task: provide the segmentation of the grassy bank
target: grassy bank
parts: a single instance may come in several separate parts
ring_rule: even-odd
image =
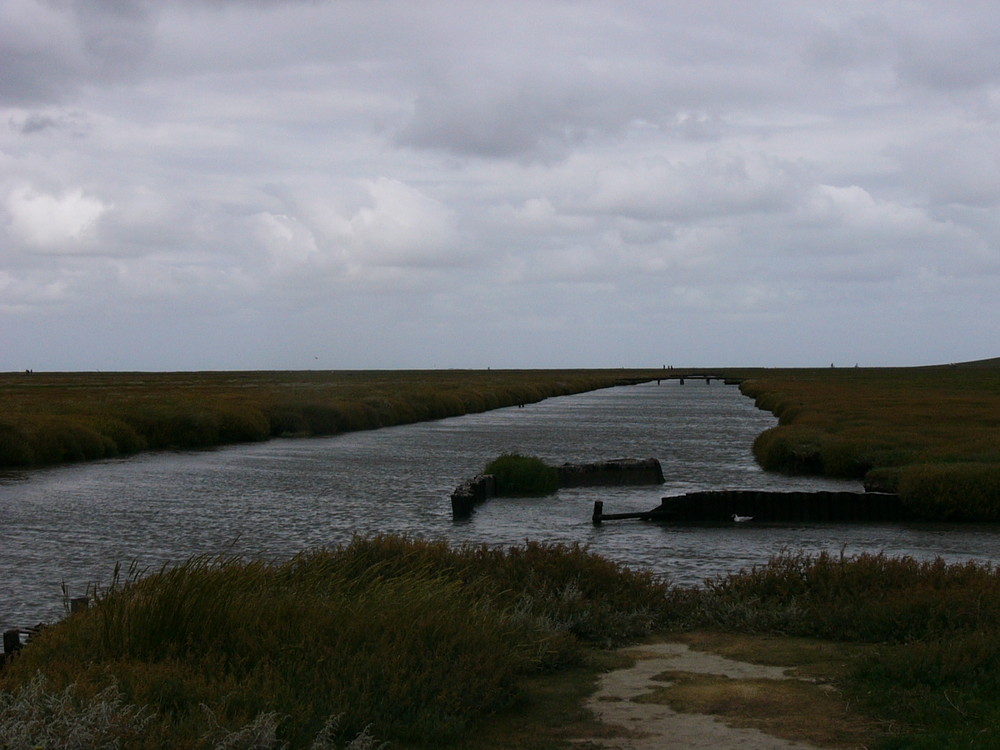
[[[125,576],[99,595],[96,605],[43,632],[18,658],[0,672],[0,747],[104,747],[117,738],[128,748],[340,747],[367,733],[401,747],[461,746],[489,716],[511,710],[525,700],[525,686],[534,676],[579,668],[587,646],[619,644],[651,632],[663,615],[666,586],[651,575],[630,571],[575,546],[528,544],[504,550],[482,546],[451,548],[444,544],[381,535],[331,549],[306,553],[282,565],[232,559],[198,559],[144,578]],[[38,724],[17,743],[17,728],[34,721]],[[76,746],[64,738],[74,731],[88,740]]]
[[[1000,573],[989,567],[862,555],[858,557],[784,555],[750,571],[713,580],[698,588],[675,588],[647,573],[630,571],[575,546],[530,543],[505,550],[378,536],[330,549],[307,552],[285,563],[199,558],[142,578],[124,575],[98,595],[96,605],[48,629],[0,673],[0,747],[247,748],[372,748],[387,740],[393,748],[565,748],[587,720],[578,708],[598,670],[613,663],[602,649],[654,634],[676,638],[692,631],[811,638],[836,662],[837,698],[875,726],[867,748],[994,748],[1000,710]]]
[[[743,392],[779,418],[779,425],[761,434],[753,444],[758,462],[767,470],[863,479],[871,488],[898,492],[917,515],[925,519],[1000,521],[1000,366],[964,366],[888,369],[838,369],[755,372],[740,385]]]
[[[0,468],[38,466],[126,455],[148,450],[207,448],[225,444],[266,440],[271,437],[321,435],[429,420],[478,412],[611,386],[619,382],[655,375],[655,371],[614,370],[448,371],[120,373],[20,373],[0,375],[0,396],[4,408],[0,418]]]

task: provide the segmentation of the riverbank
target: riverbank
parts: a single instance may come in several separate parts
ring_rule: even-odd
[[[0,469],[46,466],[169,449],[198,449],[285,436],[321,436],[470,414],[656,378],[657,370],[591,370],[306,371],[276,372],[104,373],[0,373],[4,412],[0,417]]]
[[[754,455],[764,470],[862,480],[868,489],[899,494],[907,511],[915,518],[932,521],[1000,521],[1000,443],[997,439],[997,425],[1000,420],[1000,359],[956,365],[916,368],[837,368],[753,373],[741,383],[741,391],[779,419],[779,425],[762,433],[753,444]]]

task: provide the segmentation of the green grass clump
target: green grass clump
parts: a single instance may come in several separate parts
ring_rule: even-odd
[[[274,741],[257,747],[306,747],[325,731],[333,741],[347,741],[364,733],[417,748],[457,742],[487,716],[508,710],[522,693],[521,684],[530,675],[577,665],[585,640],[619,642],[647,634],[661,616],[666,587],[651,575],[631,572],[574,546],[530,544],[506,550],[481,546],[450,548],[446,544],[383,536],[353,541],[347,546],[304,553],[282,564],[232,558],[198,558],[147,576],[128,574],[97,595],[96,605],[44,631],[0,675],[0,693],[12,694],[40,674],[53,694],[72,689],[85,703],[113,685],[122,706],[142,707],[143,740],[126,747],[212,748],[222,730],[231,734],[263,732]],[[336,731],[329,729],[331,717],[339,717]]]
[[[537,497],[551,494],[559,489],[559,476],[557,468],[545,464],[540,458],[513,453],[503,455],[495,459],[486,466],[483,473],[493,475],[496,480],[496,491],[498,496],[508,496]]]

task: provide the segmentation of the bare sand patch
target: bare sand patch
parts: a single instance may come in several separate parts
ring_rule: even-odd
[[[631,666],[603,674],[597,690],[586,704],[600,722],[613,728],[611,736],[579,738],[582,746],[620,750],[702,749],[725,750],[815,750],[819,748],[859,748],[874,734],[874,726],[850,714],[838,693],[823,681],[796,676],[792,667],[759,665],[690,648],[685,642],[652,643],[620,650],[636,662]]]

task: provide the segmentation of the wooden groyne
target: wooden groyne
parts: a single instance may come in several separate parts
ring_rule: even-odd
[[[451,496],[453,517],[458,518],[468,517],[476,506],[486,500],[496,496],[496,481],[495,476],[488,474],[480,474],[459,485]]]
[[[558,467],[559,487],[608,486],[663,484],[664,477],[660,463],[656,458],[642,459],[623,458],[590,463],[576,464],[566,463]],[[460,519],[468,517],[478,504],[497,496],[496,478],[489,474],[480,474],[460,484],[451,495],[453,518]]]
[[[595,525],[607,520],[637,519],[673,523],[706,524],[734,524],[733,516],[746,517],[757,523],[803,522],[863,523],[907,520],[910,516],[896,494],[875,492],[846,492],[828,491],[806,492],[784,492],[741,490],[697,492],[663,498],[661,505],[646,512],[610,514],[603,513],[603,502],[596,501],[592,519]]]
[[[566,463],[558,467],[560,487],[608,486],[663,484],[664,476],[660,462],[656,458],[642,459],[625,458],[591,463],[577,464]]]

